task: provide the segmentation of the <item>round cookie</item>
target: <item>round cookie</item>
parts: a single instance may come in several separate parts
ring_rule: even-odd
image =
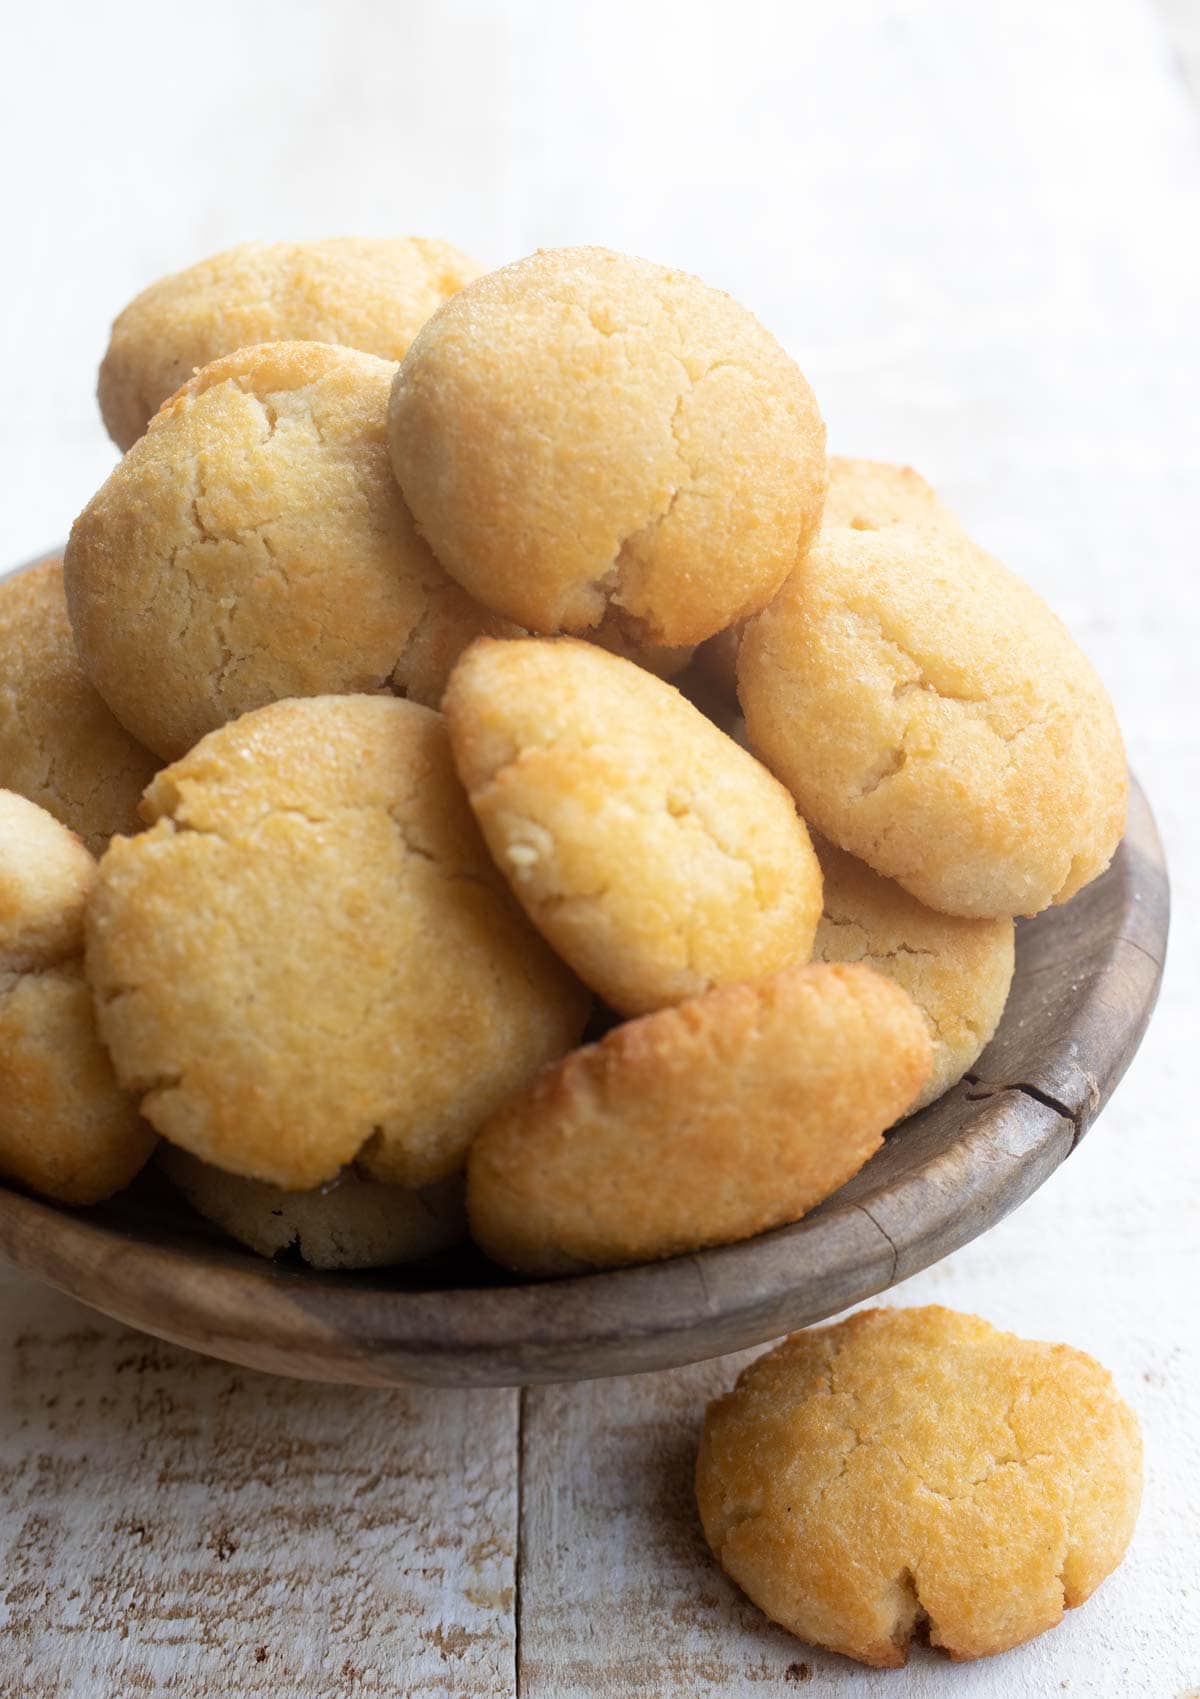
[[[100,854],[113,834],[139,831],[138,800],[159,766],[155,758],[126,732],[86,678],[77,655],[66,608],[60,559],[51,559],[0,581],[0,785],[31,799],[80,836],[92,854]]]
[[[92,682],[128,731],[167,760],[181,755],[207,732],[251,709],[288,697],[387,690],[436,705],[454,657],[479,631],[508,629],[479,608],[443,573],[418,535],[391,473],[386,444],[386,401],[394,367],[365,353],[313,343],[290,342],[245,349],[207,366],[165,406],[74,524],[65,557],[65,589],[80,657]]]
[[[1030,588],[960,532],[898,525],[879,531],[825,531],[768,609],[747,625],[738,655],[738,685],[751,746],[792,791],[803,814],[821,833],[936,910],[977,918],[1032,914],[1067,899],[1107,867],[1123,831],[1128,777],[1120,734],[1105,688],[1060,621]]]
[[[485,1124],[470,1150],[467,1202],[473,1236],[493,1259],[521,1272],[552,1275],[661,1258],[742,1239],[799,1218],[855,1174],[880,1145],[884,1131],[903,1114],[929,1073],[930,1043],[921,1016],[903,991],[867,967],[812,965],[718,991],[625,1024],[545,1072]]]
[[[825,484],[824,431],[812,392],[798,368],[753,316],[730,298],[689,275],[596,247],[541,251],[477,281],[440,309],[416,337],[397,374],[390,407],[390,439],[395,472],[421,529],[444,567],[477,599],[534,632],[587,632],[613,609],[638,643],[694,644],[766,605],[818,527]]]
[[[163,1145],[157,1163],[198,1213],[257,1254],[271,1258],[293,1250],[308,1266],[320,1269],[362,1269],[414,1262],[461,1243],[467,1236],[463,1177],[459,1174],[415,1190],[373,1181],[347,1168],[327,1186],[313,1191],[293,1192],[226,1172],[169,1145]]]
[[[456,762],[493,857],[539,929],[586,983],[623,1014],[641,1014],[724,983],[755,977],[808,959],[821,905],[820,872],[810,841],[790,796],[754,757],[731,741],[674,688],[619,657],[575,639],[532,639],[476,642],[455,668],[443,702]]]
[[[83,971],[84,912],[96,877],[96,864],[79,841],[46,811],[19,795],[0,789],[0,1180],[13,1181],[65,1204],[97,1203],[126,1186],[145,1163],[156,1141],[129,1098],[120,1091],[96,1031],[90,992]]]
[[[917,1626],[927,1622],[930,1641],[958,1661],[1002,1652],[1054,1626],[1119,1565],[1132,1533],[1140,1501],[1142,1450],[1137,1420],[1097,1361],[1070,1347],[1022,1340],[969,1315],[933,1308],[862,1311],[832,1327],[798,1333],[745,1370],[733,1391],[708,1407],[695,1483],[705,1536],[724,1569],[764,1612],[800,1638],[877,1667],[901,1666]]]
[[[911,1108],[913,1112],[938,1098],[961,1079],[993,1036],[1004,1010],[1014,970],[1014,927],[1011,919],[977,920],[944,915],[925,906],[894,882],[877,876],[862,862],[822,840],[815,844],[823,875],[823,911],[814,942],[813,960],[825,962],[863,962],[896,981],[909,995],[925,1017],[933,1045],[933,1071]]]
[[[154,413],[196,370],[245,346],[290,340],[340,344],[395,362],[403,357],[417,330],[442,302],[478,274],[481,268],[450,243],[422,238],[343,238],[312,242],[246,243],[157,281],[135,298],[117,317],[99,373],[98,399],[106,430],[123,451],[143,434]]]
[[[88,962],[102,1031],[124,1085],[143,1096],[143,1113],[166,1138],[219,1167],[292,1190],[320,1187],[356,1158],[373,1179],[417,1187],[455,1171],[482,1119],[576,1041],[587,1017],[588,997],[525,921],[489,858],[455,776],[441,716],[415,704],[375,697],[326,697],[276,703],[214,733],[152,783],[144,806],[153,828],[134,839],[116,839],[104,858],[88,917]]]
[[[886,529],[896,524],[935,525],[961,530],[957,517],[941,500],[930,484],[911,467],[855,457],[829,456],[829,480],[822,520],[822,529],[845,527],[861,530]]]

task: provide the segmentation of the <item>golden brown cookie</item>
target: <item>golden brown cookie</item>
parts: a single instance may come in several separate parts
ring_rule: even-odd
[[[454,1175],[423,1188],[410,1189],[374,1181],[348,1169],[317,1191],[293,1192],[227,1172],[203,1162],[179,1148],[163,1144],[157,1163],[198,1213],[250,1249],[270,1259],[291,1251],[311,1267],[322,1269],[363,1269],[417,1261],[462,1242],[467,1236],[463,1176]]]
[[[733,1391],[709,1406],[698,1460],[697,1495],[705,1535],[724,1569],[766,1614],[803,1639],[877,1667],[902,1666],[915,1629],[927,1623],[930,1641],[961,1660],[1002,1652],[1054,1626],[1118,1566],[1131,1537],[1140,1501],[1142,1450],[1137,1420],[1097,1361],[1067,1346],[1021,1340],[973,1316],[930,1308],[861,1311],[835,1326],[798,1333],[745,1370]]]
[[[896,524],[937,525],[957,530],[961,528],[955,515],[941,500],[930,484],[911,467],[855,457],[829,456],[829,481],[821,528],[847,527],[862,530],[886,529]]]
[[[147,1160],[155,1142],[152,1132],[139,1118],[133,1101],[118,1089],[111,1065],[97,1035],[90,992],[82,968],[84,913],[97,874],[94,861],[77,838],[42,808],[12,792],[0,789],[0,1176],[69,1205],[102,1201],[129,1183]]]
[[[747,626],[738,653],[738,682],[751,747],[789,787],[814,828],[934,909],[977,918],[1032,914],[1067,899],[1107,867],[1124,828],[1127,775],[1121,738],[1106,690],[1062,624],[1032,590],[960,532],[898,525],[881,531],[826,530],[768,609]]]
[[[720,990],[614,1028],[600,1043],[575,1051],[493,1115],[470,1149],[467,1201],[473,1236],[493,1259],[522,1272],[550,1275],[656,1259],[742,1239],[799,1218],[861,1169],[928,1077],[931,1046],[921,1016],[904,991],[867,967],[814,965]]]
[[[962,1078],[992,1037],[1003,1013],[1014,971],[1014,927],[1011,919],[977,920],[950,916],[931,910],[896,884],[873,873],[865,864],[822,840],[815,844],[823,875],[823,911],[814,942],[813,960],[828,962],[862,962],[893,979],[909,994],[926,1019],[933,1045],[933,1072],[911,1107],[915,1111],[936,1099]]]
[[[613,1007],[628,1015],[642,1013],[720,985],[808,960],[821,902],[819,866],[790,796],[757,760],[719,731],[675,689],[629,662],[578,640],[533,638],[473,644],[455,669],[443,701],[456,763],[493,856],[534,922],[577,973]]]
[[[507,629],[477,606],[442,572],[418,535],[391,473],[386,444],[386,407],[393,366],[364,353],[293,341],[242,350],[205,368],[166,405],[74,524],[64,560],[67,598],[80,657],[93,684],[131,733],[168,760],[184,753],[205,733],[249,710],[286,697],[388,690],[436,705],[454,657],[479,631]]]
[[[276,703],[214,733],[152,783],[145,802],[151,829],[133,840],[116,839],[104,859],[88,918],[88,961],[103,1033],[125,1086],[143,1095],[143,1113],[168,1139],[218,1167],[293,1190],[320,1187],[356,1158],[371,1178],[421,1186],[456,1170],[479,1123],[504,1100],[578,1040],[589,999],[523,918],[490,860],[456,779],[441,716],[415,704],[376,697],[327,697]]]
[[[196,370],[245,346],[289,340],[340,344],[395,362],[403,357],[417,330],[441,303],[479,273],[480,267],[449,243],[420,237],[377,239],[343,238],[312,242],[247,243],[219,253],[183,271],[161,278],[138,296],[117,317],[99,375],[98,396],[102,417],[111,437],[123,451],[141,436],[154,413]]]
[[[828,485],[821,522],[822,531],[841,526],[865,531],[883,529],[901,522],[960,529],[958,520],[923,477],[911,467],[858,458],[828,456]],[[736,702],[736,662],[742,627],[739,623],[716,635],[702,645],[696,655],[694,673],[715,691]]]
[[[101,854],[112,834],[138,831],[137,801],[160,763],[126,732],[88,681],[78,659],[66,609],[60,559],[52,559],[0,581],[0,784],[39,804],[81,838],[94,855]]]
[[[418,334],[396,377],[389,414],[393,465],[408,502],[440,562],[473,596],[530,630],[588,632],[614,609],[637,642],[672,645],[695,643],[766,605],[817,528],[825,486],[824,431],[812,392],[795,364],[745,308],[691,276],[597,247],[542,251],[479,280],[445,305]]]

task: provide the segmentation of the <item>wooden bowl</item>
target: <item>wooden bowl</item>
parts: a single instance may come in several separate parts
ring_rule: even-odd
[[[413,1380],[452,1385],[509,1385],[620,1374],[684,1364],[764,1342],[878,1293],[973,1239],[1031,1195],[1069,1155],[1121,1079],[1147,1027],[1161,980],[1169,920],[1169,891],[1163,853],[1146,799],[1134,782],[1126,837],[1107,873],[1065,906],[1018,925],[1016,974],[1004,1020],[972,1074],[950,1093],[892,1130],[883,1148],[854,1179],[804,1220],[743,1243],[636,1268],[535,1284],[509,1280],[474,1251],[410,1268],[334,1275],[244,1252],[194,1215],[153,1172],[103,1208],[72,1212],[0,1187],[0,1257],[130,1326],[231,1362],[304,1379],[375,1385]]]

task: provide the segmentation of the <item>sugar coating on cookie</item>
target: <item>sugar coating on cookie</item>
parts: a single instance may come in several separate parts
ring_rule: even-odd
[[[532,631],[587,633],[612,609],[639,642],[693,644],[766,605],[818,527],[825,485],[824,431],[812,392],[797,366],[752,315],[729,297],[684,273],[593,246],[540,252],[478,280],[440,309],[416,337],[396,376],[389,415],[393,464],[407,500],[441,564],[477,599]]]
[[[552,1275],[655,1259],[738,1240],[798,1219],[852,1176],[879,1147],[885,1129],[902,1115],[929,1074],[930,1042],[921,1016],[903,990],[868,967],[812,965],[746,984],[730,986],[618,1027],[547,1071],[487,1122],[470,1150],[467,1203],[474,1237],[493,1259],[525,1273]]]
[[[131,733],[166,759],[177,758],[209,731],[251,709],[288,697],[387,690],[436,705],[452,661],[474,635],[508,628],[478,607],[443,573],[418,535],[391,472],[386,443],[386,405],[394,366],[365,353],[315,343],[287,342],[243,350],[207,366],[168,403],[74,523],[65,558],[66,596],[81,660],[94,686]]]
[[[480,1122],[539,1069],[577,1042],[590,999],[525,920],[490,860],[457,780],[441,716],[416,704],[377,697],[326,697],[276,703],[214,733],[154,781],[145,799],[150,831],[109,847],[88,914],[88,961],[102,1030],[124,1085],[142,1095],[144,1115],[170,1140],[216,1166],[295,1191],[323,1185],[355,1158],[374,1179],[421,1186],[456,1170]]]
[[[33,800],[80,837],[90,851],[99,856],[115,832],[130,833],[141,829],[137,809],[141,793],[159,767],[157,759],[124,729],[86,678],[76,651],[64,597],[61,559],[51,559],[0,582],[0,785]]]
[[[825,962],[862,962],[893,979],[909,994],[926,1019],[933,1045],[933,1068],[929,1080],[911,1106],[914,1112],[942,1095],[970,1069],[997,1028],[1006,1003],[1014,971],[1014,925],[1010,919],[969,919],[946,915],[925,906],[893,881],[881,878],[863,863],[821,839],[815,845],[823,875],[823,911],[814,942],[813,959]]]
[[[100,1202],[129,1183],[147,1160],[155,1141],[132,1101],[119,1088],[96,1031],[90,991],[83,973],[84,914],[96,875],[95,863],[78,839],[42,808],[14,793],[0,789],[0,1176],[67,1204]]]
[[[1032,914],[1069,898],[1107,867],[1124,829],[1127,777],[1123,746],[1111,703],[1095,672],[1060,621],[1029,587],[960,532],[896,525],[883,531],[824,531],[770,607],[747,626],[738,652],[738,686],[751,746],[792,791],[803,814],[818,831],[936,910],[978,918]]]
[[[246,346],[288,340],[341,344],[396,363],[404,356],[417,330],[442,303],[481,271],[478,265],[450,243],[418,237],[401,237],[242,244],[154,282],[117,316],[99,373],[98,396],[102,417],[112,439],[125,451],[140,437],[158,408],[202,366]]]
[[[709,989],[808,960],[821,905],[820,873],[808,834],[788,793],[753,756],[733,743],[674,688],[621,658],[576,639],[480,640],[465,654],[453,673],[443,702],[456,763],[493,856],[535,924],[586,983],[623,1014],[640,1014]]]
[[[363,1269],[418,1261],[462,1242],[467,1236],[463,1177],[460,1173],[425,1187],[411,1189],[376,1181],[347,1168],[325,1187],[297,1193],[224,1171],[164,1143],[157,1163],[198,1213],[251,1250],[269,1259],[291,1252],[311,1267],[322,1269]]]
[[[1142,1452],[1137,1420],[1097,1361],[1070,1346],[1022,1340],[970,1315],[930,1308],[861,1311],[835,1326],[796,1334],[745,1371],[733,1391],[708,1408],[697,1466],[697,1498],[706,1538],[724,1569],[766,1614],[803,1639],[877,1667],[902,1666],[916,1627],[927,1623],[930,1641],[959,1660],[999,1653],[1053,1627],[1118,1565],[1131,1537],[1140,1501]]]

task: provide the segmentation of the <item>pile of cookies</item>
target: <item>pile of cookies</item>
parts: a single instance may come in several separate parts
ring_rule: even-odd
[[[124,457],[74,524],[64,560],[13,578],[0,589],[0,734],[2,935],[0,1173],[67,1203],[99,1200],[132,1178],[161,1134],[163,1167],[200,1209],[255,1249],[350,1267],[423,1255],[466,1233],[510,1270],[550,1275],[668,1256],[793,1222],[858,1171],[896,1120],[955,1085],[997,1027],[1013,972],[1013,918],[1065,900],[1106,867],[1123,829],[1126,777],[1120,737],[1104,690],[1060,623],[1027,587],[979,547],[914,471],[827,456],[818,406],[800,369],[747,310],[691,276],[593,247],[543,252],[486,276],[449,245],[416,239],[243,246],[151,287],[119,316],[100,372],[100,408]]]
[[[151,1156],[199,1211],[266,1257],[291,1249],[316,1267],[362,1267],[417,1259],[472,1238],[504,1268],[539,1277],[617,1266],[739,1240],[801,1217],[863,1167],[894,1123],[956,1085],[997,1028],[1014,971],[1014,919],[1066,901],[1107,866],[1123,831],[1127,769],[1105,690],[1059,621],[907,468],[828,457],[816,399],[795,363],[745,308],[691,276],[593,247],[540,253],[487,276],[448,244],[412,239],[243,246],[153,286],[118,317],[100,375],[101,412],[124,457],[73,525],[67,552],[0,587],[0,1176],[67,1204],[92,1204],[128,1185]],[[705,1528],[723,1563],[770,1612],[802,1633],[875,1663],[898,1662],[922,1610],[955,1656],[994,1650],[1044,1626],[1118,1561],[1135,1511],[1136,1428],[1093,1364],[1027,1357],[1010,1397],[1012,1343],[952,1322],[858,1319],[766,1358],[709,1418],[698,1484]],[[1074,1497],[1027,1612],[964,1556],[992,1495],[1005,1567],[1030,1544],[1020,1522],[1031,1493]],[[878,1529],[864,1510],[883,1501],[901,1434],[910,1477]],[[1061,1456],[1064,1430],[1089,1411],[1080,1467]],[[951,1463],[932,1426],[955,1410]]]

